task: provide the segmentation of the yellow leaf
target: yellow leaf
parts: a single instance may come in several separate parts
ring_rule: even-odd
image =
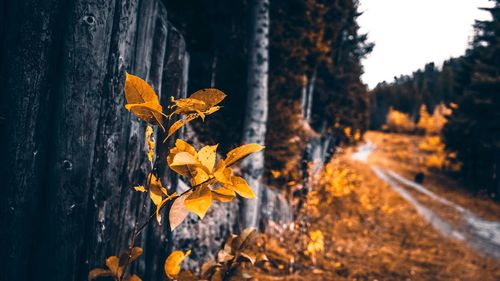
[[[153,160],[155,147],[155,140],[153,134],[153,129],[151,126],[147,126],[145,136],[146,144],[148,148],[148,154],[147,152],[148,159],[151,163],[152,164],[153,164]]]
[[[156,219],[159,224],[161,224],[161,215],[160,213],[161,209],[165,203],[166,204],[169,200],[171,200],[177,196],[176,192],[173,193],[173,194],[167,197],[160,202],[161,203],[157,205],[156,212]]]
[[[109,270],[104,269],[100,268],[96,268],[91,270],[88,275],[88,281],[91,281],[99,277],[104,277],[113,276],[114,274]]]
[[[223,92],[217,89],[213,88],[206,88],[208,89],[204,89],[197,91],[190,96],[191,99],[195,99],[200,100],[204,102],[206,106],[204,111],[205,111],[216,105],[222,101],[226,96]]]
[[[189,250],[185,253],[181,251],[177,250],[175,251],[174,251],[169,255],[165,261],[164,266],[164,270],[166,274],[169,278],[174,278],[179,274],[181,269],[180,265],[185,258],[189,255],[191,251]]]
[[[180,225],[188,215],[189,211],[184,204],[185,200],[192,192],[189,192],[177,198],[176,198],[171,207],[169,213],[169,217],[170,227],[172,231]]]
[[[194,165],[198,165],[200,164],[196,156],[191,154],[187,152],[178,152],[174,157],[171,164],[170,165],[171,167],[178,166]]]
[[[189,112],[198,111],[202,110],[207,107],[206,103],[203,101],[198,99],[194,99],[190,97],[191,98],[181,98],[176,100],[172,98],[172,101],[175,105],[177,107],[173,114],[176,114]]]
[[[151,124],[158,125],[165,131],[162,120],[163,113],[160,105],[155,102],[147,102],[142,104],[129,104],[125,105],[126,109],[131,112],[139,118]]]
[[[172,135],[178,130],[185,124],[185,120],[184,119],[180,119],[180,120],[175,121],[170,127],[168,131],[168,135],[166,137],[163,142],[164,142]]]
[[[209,115],[214,113],[218,111],[221,107],[222,106],[216,106],[212,107],[203,113],[206,115]]]
[[[208,173],[211,173],[214,167],[216,159],[216,152],[218,145],[208,146],[208,145],[201,148],[198,152],[198,159],[201,163],[207,170]]]
[[[232,170],[231,168],[227,168],[224,163],[224,160],[221,160],[217,168],[213,175],[221,184],[225,184],[230,185],[232,184],[232,179],[231,181],[232,175]]]
[[[224,187],[220,187],[218,188],[212,189],[212,198],[220,202],[230,202],[236,197],[236,193],[232,190]]]
[[[139,185],[134,187],[135,191],[141,192],[145,192],[147,191],[143,185]]]
[[[173,115],[180,114],[181,114],[194,117],[193,119],[199,117],[201,114],[204,119],[204,115],[202,111],[206,108],[206,104],[202,101],[194,99],[187,98],[185,99],[180,99],[176,100],[174,99],[171,101],[175,104],[171,107],[176,109],[167,117],[171,118]]]
[[[193,212],[198,215],[202,220],[210,207],[212,202],[212,196],[210,188],[206,185],[202,185],[197,188],[190,196],[186,198],[184,203],[186,207],[189,211]]]
[[[351,133],[352,131],[350,127],[345,127],[344,130],[344,134],[347,135],[345,136],[350,138],[351,137]]]
[[[181,140],[182,139],[177,139],[175,144],[176,148],[180,151],[184,151],[189,153],[193,155],[196,155],[196,151],[194,147],[185,141]]]
[[[202,121],[205,121],[205,114],[202,112],[198,110],[196,110],[196,113],[201,117]]]
[[[162,123],[162,108],[159,102],[158,97],[151,86],[144,80],[136,76],[126,73],[125,88],[125,95],[127,102],[126,109],[132,112],[139,118],[144,120],[149,123],[160,125],[164,131]]]
[[[152,173],[150,173],[148,177],[150,180],[150,190],[149,188],[150,197],[154,204],[156,205],[160,204],[164,195],[167,195],[167,191],[162,185],[161,181]]]
[[[151,86],[145,81],[141,78],[137,76],[130,74],[127,71],[126,75],[125,86],[125,96],[128,104],[138,104],[154,100],[158,100],[158,97]]]
[[[200,90],[194,93],[188,98],[180,99],[176,100],[172,97],[173,106],[171,107],[176,109],[170,114],[169,118],[173,115],[178,114],[195,115],[195,118],[200,117],[204,120],[206,115],[212,114],[220,109],[220,106],[214,106],[219,103],[224,99],[226,95],[222,91],[215,89],[212,88]],[[177,123],[175,128],[179,128],[183,125]]]
[[[122,273],[122,269],[119,264],[119,258],[116,256],[111,256],[106,259],[106,265],[113,274],[114,276],[121,277]]]
[[[263,149],[265,147],[258,144],[246,144],[232,150],[228,153],[226,158],[225,161],[226,165],[229,166],[233,164],[237,161],[247,156],[252,153],[257,152]]]
[[[235,176],[233,177],[232,178],[232,184],[230,187],[237,193],[241,196],[245,198],[251,199],[256,198],[256,197],[252,189],[248,184],[245,179]]]
[[[167,162],[170,168],[174,171],[181,175],[186,177],[190,176],[190,171],[187,166],[171,166],[171,165],[176,154],[182,152],[187,152],[192,155],[196,157],[197,157],[197,153],[195,149],[188,143],[180,139],[176,139],[175,147],[171,149],[169,154],[167,157]]]
[[[164,142],[172,135],[186,124],[190,122],[198,117],[198,115],[194,114],[190,114],[184,118],[177,121],[172,124],[168,131],[168,135],[166,137],[163,142]]]
[[[204,183],[209,183],[207,182],[210,178],[209,174],[202,168],[200,167],[194,167],[191,171],[191,176],[190,182],[192,186],[196,186],[201,184]]]

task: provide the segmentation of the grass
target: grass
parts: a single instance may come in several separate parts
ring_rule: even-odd
[[[273,241],[270,251],[279,251],[293,257],[293,262],[286,265],[271,262],[251,274],[259,280],[486,280],[500,280],[500,261],[484,257],[462,243],[442,237],[416,213],[415,209],[383,182],[374,175],[367,164],[351,161],[348,154],[337,155],[334,159],[317,178],[313,193],[309,197],[308,203],[301,211],[292,228],[288,228],[278,235],[268,234],[267,241]],[[422,170],[417,159],[421,153],[418,149],[419,137],[371,132],[366,136],[378,145],[377,152],[370,158],[370,162],[389,167],[408,176]],[[463,204],[482,214],[488,213],[490,217],[499,215],[498,205],[484,199],[470,200],[470,195],[459,190],[449,191],[441,191],[445,187],[436,185],[432,188],[460,204],[461,200],[475,203]],[[433,185],[446,179],[445,186],[453,182],[440,174],[427,175],[425,181]],[[319,250],[312,255],[307,249],[311,243]],[[317,233],[311,238],[310,232]],[[321,236],[321,244],[316,240]]]

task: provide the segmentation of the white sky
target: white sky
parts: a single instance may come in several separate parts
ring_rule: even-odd
[[[491,7],[494,2],[485,0],[360,0],[360,11],[364,12],[359,21],[362,33],[368,33],[369,40],[376,44],[374,50],[363,62],[365,73],[362,78],[372,89],[379,82],[385,81],[389,82],[393,81],[393,77],[403,74],[409,74],[418,69],[424,67],[425,63],[435,61],[439,67],[445,59],[462,55],[467,47],[473,32],[472,25],[475,19],[483,19],[488,18],[488,13],[477,9],[479,7]]]

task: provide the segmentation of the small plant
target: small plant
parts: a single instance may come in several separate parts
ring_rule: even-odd
[[[237,194],[245,198],[255,198],[255,194],[244,178],[234,175],[232,167],[236,162],[253,153],[262,150],[263,146],[256,144],[245,144],[230,151],[224,159],[217,159],[217,145],[208,145],[197,150],[190,144],[180,139],[176,140],[166,159],[160,159],[155,156],[156,141],[154,137],[154,130],[151,125],[160,127],[167,135],[163,143],[186,124],[198,118],[204,119],[220,109],[218,105],[226,96],[223,92],[213,88],[201,90],[194,93],[188,98],[175,99],[171,98],[170,112],[166,116],[153,88],[144,80],[136,76],[126,73],[125,89],[126,109],[142,120],[148,123],[145,133],[146,144],[148,149],[147,156],[152,166],[145,183],[134,187],[137,192],[148,193],[151,200],[156,207],[156,211],[148,217],[141,226],[135,225],[128,251],[121,255],[108,257],[106,261],[106,268],[97,268],[90,271],[88,277],[88,281],[101,277],[111,277],[116,281],[141,281],[137,275],[127,272],[128,266],[142,254],[142,249],[134,246],[134,242],[143,229],[155,218],[160,225],[162,221],[162,211],[167,212],[171,230],[173,230],[185,220],[189,212],[193,212],[202,219],[205,215],[214,200],[221,202],[229,202],[235,199]],[[157,161],[165,161],[170,169],[184,178],[189,182],[190,188],[181,194],[171,193],[164,186],[156,171]],[[221,264],[243,257],[253,261],[257,258],[252,256],[250,252],[243,251],[245,241],[251,233],[244,232],[239,236],[233,236],[234,242],[225,252],[225,259],[216,263],[218,269],[213,272],[227,273],[232,267],[226,268]],[[191,252],[173,251],[165,262],[165,273],[168,278],[179,278],[180,264]],[[166,130],[163,121],[164,117],[170,120],[176,115],[181,117]]]
[[[181,281],[209,280],[211,281],[219,280],[221,281],[226,280],[235,275],[244,262],[248,262],[252,264],[257,263],[264,262],[268,260],[265,254],[259,252],[253,242],[256,235],[256,230],[252,228],[247,228],[238,235],[233,234],[228,238],[223,247],[217,254],[216,260],[211,260],[204,263],[201,268],[199,276],[195,276],[191,271],[181,269],[180,264],[190,252],[175,251],[166,259],[164,268],[166,275],[170,278]]]
[[[324,238],[323,234],[321,230],[310,230],[308,234],[309,239],[305,253],[306,255],[310,256],[313,261],[314,264],[316,260],[316,254],[324,251]]]
[[[403,133],[413,133],[415,129],[415,125],[411,119],[408,114],[403,113],[392,108],[388,112],[386,120],[386,124],[383,125],[382,129],[385,131]]]
[[[440,134],[443,127],[447,121],[446,116],[451,115],[451,109],[447,107],[442,103],[435,107],[432,115],[429,114],[425,105],[421,105],[420,110],[420,117],[419,121],[417,125],[418,130],[427,135],[436,135]]]

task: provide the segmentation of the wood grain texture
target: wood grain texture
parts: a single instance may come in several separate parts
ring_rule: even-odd
[[[85,280],[90,268],[103,265],[106,257],[127,250],[134,225],[138,218],[143,220],[150,209],[143,207],[143,195],[132,192],[132,185],[144,182],[148,166],[145,155],[144,140],[145,125],[124,109],[123,84],[125,70],[145,78],[158,90],[161,86],[169,26],[165,7],[157,1],[134,0],[118,1],[81,0],[70,4],[55,0],[42,3],[35,1],[13,1],[2,3],[6,17],[1,19],[2,32],[1,75],[2,88],[0,98],[0,140],[2,155],[0,166],[1,184],[5,192],[1,199],[1,218],[4,225],[0,231],[2,247],[7,253],[0,258],[5,269],[0,274],[2,280]],[[161,239],[157,231],[142,236],[136,243],[146,248],[147,255],[155,256],[154,251],[165,251],[148,243],[146,237],[154,237],[155,241]],[[146,267],[143,260],[138,267],[143,273]]]
[[[20,280],[83,281],[91,268],[104,267],[106,257],[120,254],[128,249],[135,224],[144,222],[153,209],[146,194],[134,192],[132,186],[145,183],[151,165],[146,159],[145,137],[146,124],[125,110],[123,88],[126,71],[141,77],[150,83],[159,94],[161,104],[166,108],[171,97],[187,97],[189,63],[190,59],[183,36],[168,21],[168,13],[161,0],[49,0],[45,1],[13,0],[0,3],[0,178],[1,195],[0,200],[0,243],[3,253],[0,257],[0,281]],[[191,216],[173,235],[165,218],[162,227],[151,223],[135,241],[135,246],[144,247],[144,255],[131,268],[146,280],[164,280],[162,263],[171,248],[194,249],[187,265],[195,269],[201,261],[213,256],[237,221],[238,203],[229,204],[215,204],[203,222]],[[172,191],[177,190],[178,178],[162,163],[176,137],[196,139],[196,135],[179,130],[171,140],[156,151],[160,161],[158,172],[163,183]],[[157,144],[164,138],[163,132],[157,130]]]

